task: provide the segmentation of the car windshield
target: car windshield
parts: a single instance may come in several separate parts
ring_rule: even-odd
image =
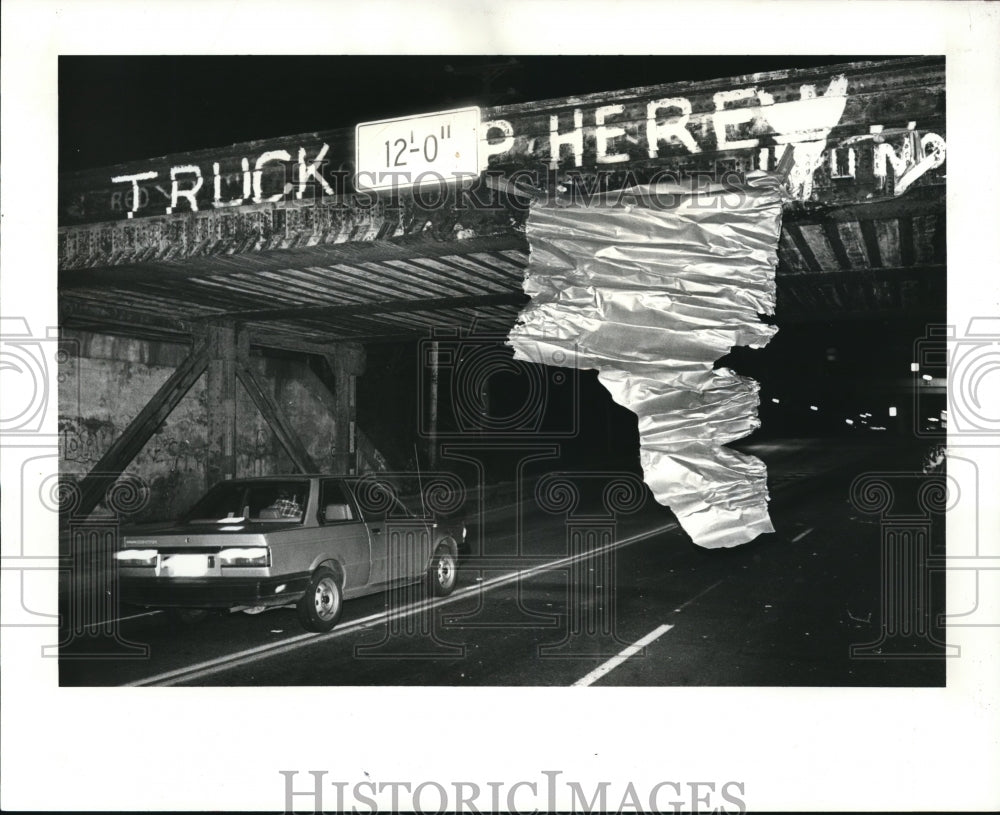
[[[216,485],[205,494],[182,519],[188,523],[217,523],[272,522],[296,523],[302,521],[308,492],[308,482],[300,481],[234,482],[226,481]]]

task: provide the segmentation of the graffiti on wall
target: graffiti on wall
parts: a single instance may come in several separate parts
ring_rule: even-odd
[[[130,465],[130,469],[142,473],[150,488],[150,501],[130,520],[139,522],[175,516],[179,508],[188,506],[204,488],[205,442],[182,423],[176,427],[167,427],[154,435]],[[62,415],[59,419],[60,447],[60,471],[65,475],[80,477],[93,470],[121,433],[123,429],[107,418]]]
[[[121,429],[108,419],[69,417],[60,417],[59,423],[61,454],[65,463],[93,465],[105,454],[121,433]],[[158,432],[141,452],[139,457],[153,464],[166,466],[169,470],[185,470],[201,468],[204,460],[206,447],[204,441],[180,438]]]

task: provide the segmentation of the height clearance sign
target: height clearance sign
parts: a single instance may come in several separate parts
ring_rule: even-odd
[[[377,190],[398,188],[478,176],[480,171],[478,150],[481,113],[477,106],[410,117],[403,117],[358,124],[356,128],[356,164],[355,185],[357,189]]]

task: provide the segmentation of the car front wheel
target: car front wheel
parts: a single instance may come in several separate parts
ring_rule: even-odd
[[[448,596],[454,591],[457,581],[457,562],[455,556],[447,548],[440,548],[435,554],[428,571],[428,579],[432,593],[437,596]]]
[[[331,569],[323,567],[316,570],[305,593],[297,605],[299,619],[304,628],[310,631],[319,633],[331,631],[338,621],[342,612],[343,598],[342,590],[336,575]]]

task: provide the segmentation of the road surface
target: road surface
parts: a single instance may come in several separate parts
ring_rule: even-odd
[[[921,450],[893,445],[857,446],[797,440],[751,446],[768,463],[775,533],[731,550],[704,550],[692,544],[668,511],[649,499],[635,512],[608,513],[585,496],[575,515],[545,512],[533,498],[491,514],[473,554],[462,562],[457,591],[449,598],[431,598],[417,585],[347,602],[339,627],[324,636],[303,632],[292,609],[277,609],[256,615],[219,613],[196,625],[180,626],[163,613],[122,608],[116,622],[118,639],[149,648],[142,658],[94,658],[87,655],[118,647],[94,625],[93,636],[65,636],[60,663],[61,685],[278,685],[663,686],[944,686],[946,665],[939,616],[945,608],[943,573],[906,562],[913,579],[885,573],[882,517],[858,510],[849,499],[853,478],[865,472],[919,470]],[[928,520],[929,557],[943,554],[944,524],[939,517]]]

